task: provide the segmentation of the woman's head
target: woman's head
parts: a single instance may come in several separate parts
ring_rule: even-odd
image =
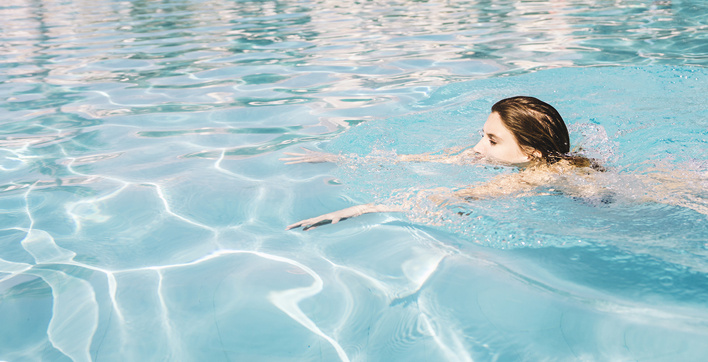
[[[552,162],[566,155],[570,149],[568,131],[562,118],[555,108],[544,102],[532,97],[519,96],[504,99],[493,105],[492,112],[484,126],[482,139],[473,149],[484,156],[505,163],[520,164],[535,159],[541,159]]]

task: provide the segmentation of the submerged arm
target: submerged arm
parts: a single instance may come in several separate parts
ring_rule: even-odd
[[[397,156],[397,161],[406,162],[433,162],[451,164],[456,164],[461,163],[474,155],[474,151],[467,146],[462,146],[460,147],[455,147],[447,149],[434,153],[433,152],[420,154],[403,154]]]
[[[409,210],[401,206],[395,206],[376,204],[371,203],[369,204],[354,206],[300,221],[286,227],[286,230],[302,227],[304,231],[312,229],[322,225],[333,224],[346,219],[369,213],[392,212],[405,212]],[[446,188],[440,188],[417,191],[418,197],[424,197],[440,206],[448,204],[454,199],[460,199],[481,198],[507,195],[513,192],[519,191],[519,189],[508,190],[499,185],[493,186],[489,184],[481,184],[483,185],[468,188],[453,192]]]
[[[447,149],[434,153],[433,152],[420,154],[402,154],[396,156],[395,161],[404,162],[434,162],[452,164],[461,163],[466,159],[473,157],[474,152],[467,147],[456,147]],[[335,163],[344,159],[343,155],[310,150],[302,147],[303,153],[295,152],[285,152],[284,154],[288,156],[279,159],[287,164],[310,163],[319,163],[330,162]]]
[[[331,223],[334,224],[342,220],[358,216],[369,213],[388,212],[406,212],[403,208],[392,206],[372,204],[358,205],[322,215],[314,218],[306,219],[290,225],[285,230],[301,227],[305,230],[313,229],[318,226]]]
[[[418,200],[424,198],[432,202],[438,206],[444,206],[456,199],[472,199],[487,198],[499,196],[503,196],[523,191],[530,190],[535,187],[527,182],[520,182],[524,178],[514,174],[512,175],[504,175],[490,182],[470,187],[454,192],[447,188],[442,187],[433,189],[420,190],[416,192]],[[359,205],[350,207],[316,217],[300,221],[290,225],[286,229],[288,230],[300,227],[304,230],[308,230],[326,224],[334,224],[342,220],[358,216],[369,213],[388,212],[406,212],[411,210],[415,205],[408,203],[404,206],[397,206],[376,204],[370,203],[371,204]]]

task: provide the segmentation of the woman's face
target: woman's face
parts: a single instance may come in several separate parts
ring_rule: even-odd
[[[513,134],[504,126],[500,117],[497,113],[491,113],[483,127],[483,136],[477,145],[474,146],[473,150],[484,157],[496,162],[511,164],[523,164],[530,160],[529,156],[522,150]]]

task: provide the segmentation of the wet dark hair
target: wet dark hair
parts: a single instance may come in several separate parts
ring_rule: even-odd
[[[575,166],[582,167],[602,168],[596,162],[578,154],[570,152],[570,144],[568,130],[562,117],[554,107],[534,97],[522,96],[517,96],[500,100],[492,106],[492,112],[499,115],[503,124],[514,136],[523,151],[532,156],[533,151],[537,151],[541,154],[540,158],[550,164],[563,160],[567,160]]]

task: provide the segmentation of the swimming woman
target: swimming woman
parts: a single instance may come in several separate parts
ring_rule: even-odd
[[[549,104],[533,97],[519,96],[501,100],[494,104],[483,128],[482,138],[473,148],[458,152],[451,151],[438,155],[398,155],[399,161],[426,161],[452,163],[461,163],[466,160],[483,160],[517,167],[519,172],[497,176],[489,182],[456,190],[436,189],[433,199],[438,205],[498,196],[524,196],[532,194],[539,194],[538,189],[545,186],[545,190],[558,191],[568,195],[586,197],[601,194],[604,188],[592,180],[603,168],[593,160],[570,152],[569,136],[565,123],[557,110]],[[287,229],[301,227],[305,230],[368,213],[383,212],[405,212],[411,209],[401,206],[366,204],[351,207],[288,225]],[[281,159],[290,164],[304,162],[335,162],[339,156],[308,151],[304,153],[286,153],[291,157]]]

